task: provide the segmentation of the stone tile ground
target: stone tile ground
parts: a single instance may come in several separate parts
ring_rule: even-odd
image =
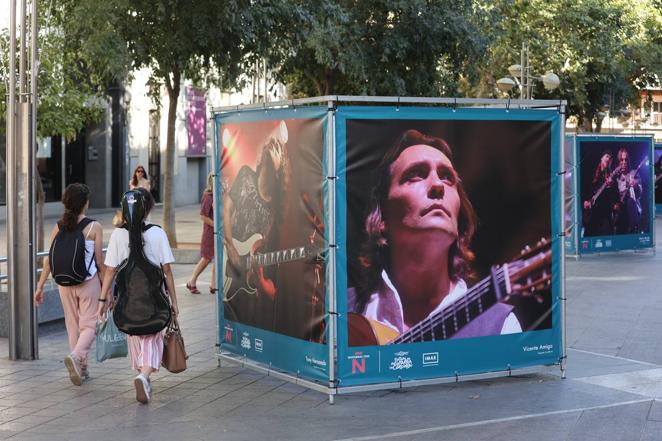
[[[14,363],[7,360],[7,339],[0,339],[0,439],[41,440],[373,440],[537,440],[653,441],[662,439],[662,370],[661,335],[662,256],[630,253],[570,260],[567,264],[567,296],[568,378],[562,381],[557,369],[513,377],[341,396],[330,406],[325,395],[236,366],[217,366],[215,355],[215,330],[214,299],[211,295],[188,296],[183,286],[193,266],[174,265],[180,299],[182,327],[190,356],[190,368],[182,374],[158,373],[154,378],[154,401],[147,406],[136,403],[128,360],[112,360],[91,365],[92,379],[81,387],[71,386],[61,360],[68,350],[62,323],[41,328],[39,361]],[[209,271],[200,280],[203,293],[206,289]],[[194,206],[188,216],[194,220]],[[656,222],[658,231],[662,231],[660,220]]]

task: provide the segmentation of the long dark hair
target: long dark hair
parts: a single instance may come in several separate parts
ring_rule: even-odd
[[[284,207],[287,194],[289,190],[290,182],[291,178],[290,173],[290,161],[284,143],[275,137],[270,137],[262,147],[256,168],[256,174],[259,176],[263,168],[269,168],[274,174],[278,184],[273,188],[269,189],[272,193],[272,199],[268,204],[273,208],[274,214],[273,222],[281,222],[284,215]]]
[[[137,186],[138,184],[137,172],[138,170],[142,170],[144,179],[150,180],[149,179],[147,172],[143,166],[139,164],[135,169],[132,176],[131,183],[133,186]]]
[[[600,161],[599,161],[594,174],[592,182],[593,188],[601,185],[603,181],[607,179],[611,173],[611,165],[613,157],[611,151],[605,149],[600,156]],[[601,164],[603,155],[609,155],[609,162],[607,166],[604,170],[601,170]]]
[[[78,223],[78,217],[81,213],[85,205],[89,200],[90,192],[89,188],[84,184],[78,183],[73,183],[66,187],[62,197],[62,202],[65,208],[61,218],[58,223],[60,227],[66,231],[73,231]]]
[[[416,130],[408,130],[402,134],[396,142],[385,154],[376,170],[376,181],[369,199],[367,214],[365,218],[365,228],[367,235],[367,239],[363,246],[363,250],[359,258],[359,263],[362,269],[362,281],[357,290],[357,300],[361,311],[364,307],[367,301],[380,282],[382,269],[388,270],[390,266],[388,242],[382,231],[383,219],[382,207],[386,205],[391,179],[391,166],[406,148],[416,145],[426,145],[441,151],[451,162],[453,161],[452,150],[446,141],[437,137],[428,136]],[[474,210],[460,180],[458,180],[456,186],[460,200],[460,210],[458,220],[458,238],[449,248],[448,272],[451,279],[454,283],[463,278],[470,278],[474,276],[470,266],[475,257],[470,248],[470,243],[474,233],[477,220]]]

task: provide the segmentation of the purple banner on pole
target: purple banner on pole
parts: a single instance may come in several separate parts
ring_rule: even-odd
[[[186,90],[187,114],[187,122],[188,144],[186,156],[206,156],[206,100],[205,91],[196,89],[187,85]]]

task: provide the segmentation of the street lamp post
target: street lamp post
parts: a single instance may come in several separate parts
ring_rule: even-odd
[[[560,83],[559,77],[553,71],[548,71],[543,75],[540,76],[530,75],[529,54],[528,43],[523,43],[521,51],[521,64],[515,64],[508,67],[508,70],[511,77],[506,77],[499,79],[496,83],[498,88],[504,92],[509,92],[518,85],[520,92],[520,99],[533,99],[533,93],[532,88],[534,81],[541,81],[546,90],[553,90],[559,87]]]

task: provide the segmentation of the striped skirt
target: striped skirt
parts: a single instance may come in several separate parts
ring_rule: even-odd
[[[128,350],[133,368],[139,371],[142,367],[146,366],[152,368],[156,371],[160,369],[163,353],[163,333],[160,332],[155,334],[139,336],[135,336],[129,335],[127,339]]]

